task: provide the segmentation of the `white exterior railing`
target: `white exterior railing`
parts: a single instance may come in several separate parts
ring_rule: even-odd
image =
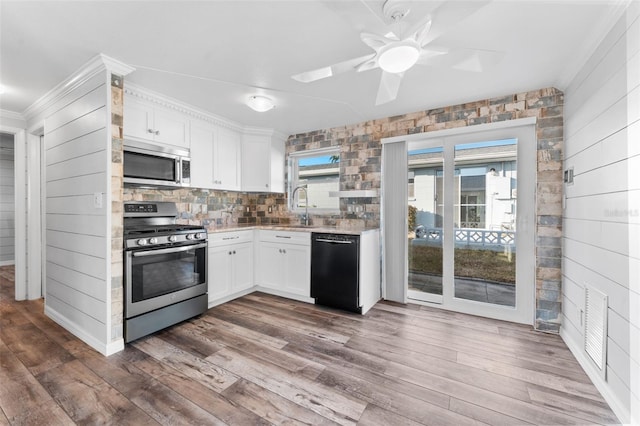
[[[516,232],[514,231],[467,228],[456,228],[454,231],[454,241],[456,246],[467,246],[481,248],[495,249],[499,250],[509,246],[513,249],[515,248],[515,240]],[[429,243],[442,244],[442,228],[425,228],[424,235],[415,240],[423,240]]]

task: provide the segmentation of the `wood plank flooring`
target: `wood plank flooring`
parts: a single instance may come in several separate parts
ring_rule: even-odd
[[[558,336],[536,333],[529,327],[418,306],[379,302],[365,317],[258,293],[214,308],[201,316],[127,345],[125,350],[108,358],[99,354],[44,316],[42,301],[14,302],[13,267],[0,267],[0,425],[133,424],[266,425],[270,424],[349,425],[455,425],[480,424],[513,425],[615,424],[619,422]]]

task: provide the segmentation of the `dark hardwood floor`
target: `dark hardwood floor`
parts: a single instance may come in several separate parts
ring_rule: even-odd
[[[125,350],[109,357],[103,357],[43,315],[43,301],[14,302],[13,267],[1,267],[0,272],[0,424],[23,425],[92,424],[222,424],[245,425],[276,424],[456,425],[477,424],[517,425],[522,424],[612,424],[618,421],[559,337],[535,332],[529,327],[423,307],[380,302],[364,317],[257,293],[209,310],[206,314],[126,346]]]

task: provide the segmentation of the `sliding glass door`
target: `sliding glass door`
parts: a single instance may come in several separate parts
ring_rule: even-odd
[[[534,252],[535,136],[530,126],[522,129],[506,129],[498,131],[437,137],[408,142],[407,266],[407,297],[411,300],[441,304],[447,308],[474,314],[520,322],[530,323],[532,318],[535,282],[534,265]]]
[[[454,145],[454,216],[453,220],[454,256],[454,297],[477,302],[515,307],[516,264],[515,260],[516,252],[517,151],[517,139],[504,140]]]
[[[441,145],[431,147],[423,147],[408,152],[408,294],[410,299],[442,303],[443,285],[443,222],[444,178],[443,174],[444,160],[444,151]]]

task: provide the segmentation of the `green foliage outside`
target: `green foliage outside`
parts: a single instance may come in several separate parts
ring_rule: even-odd
[[[497,282],[515,284],[515,254],[511,254],[510,262],[505,253],[486,250],[463,249],[456,248],[454,259],[454,273],[457,278],[471,278]],[[442,248],[417,245],[412,245],[409,239],[409,271],[438,275],[442,275]]]
[[[412,232],[415,230],[416,224],[417,212],[417,208],[413,206],[409,205],[408,208],[408,232]]]

